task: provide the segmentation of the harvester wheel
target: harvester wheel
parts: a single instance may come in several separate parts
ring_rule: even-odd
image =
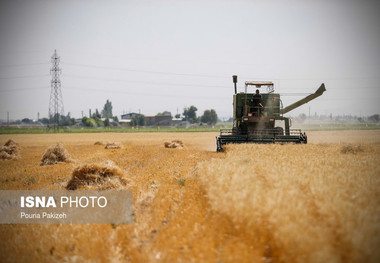
[[[222,144],[219,138],[217,137],[216,143],[217,141],[216,145],[217,143],[217,147],[216,151],[219,152],[223,152],[223,149]]]

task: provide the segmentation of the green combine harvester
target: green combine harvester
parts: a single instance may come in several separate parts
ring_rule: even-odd
[[[315,93],[311,94],[300,100],[284,108],[279,94],[274,92],[274,86],[272,82],[264,81],[249,81],[245,82],[245,92],[237,93],[237,76],[233,75],[233,80],[235,91],[233,98],[233,116],[234,120],[232,129],[220,129],[220,135],[216,137],[217,149],[218,152],[223,151],[223,145],[233,143],[300,143],[307,144],[307,134],[299,129],[290,129],[291,124],[291,120],[283,115],[296,108],[322,95],[326,89],[323,82]],[[276,121],[284,121],[284,128],[275,126]],[[248,87],[253,86],[257,89],[255,93],[248,93]],[[259,90],[265,86],[267,93],[261,94]]]

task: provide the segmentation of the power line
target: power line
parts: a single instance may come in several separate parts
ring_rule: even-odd
[[[274,78],[273,80],[281,81],[285,80],[296,80],[300,81],[309,80],[319,80],[323,81],[330,80],[347,80],[364,79],[380,79],[380,77],[376,76],[368,76],[364,77],[329,77],[311,78]]]
[[[14,67],[21,67],[28,66],[43,65],[51,64],[47,62],[42,62],[40,63],[33,63],[17,64],[5,64],[1,65],[0,63],[0,68],[11,67],[9,68]]]
[[[117,90],[89,88],[75,87],[68,87],[68,89],[77,90],[87,90],[92,91],[111,92],[118,92],[125,93],[133,95],[151,95],[151,93],[144,93],[138,94],[140,93],[129,92]],[[35,90],[43,89],[47,89],[50,87],[34,87],[30,88],[24,88],[6,89],[0,90],[0,92],[28,91]],[[281,96],[304,96],[309,95],[312,93],[281,93]],[[160,96],[165,96],[163,97],[172,96],[169,94],[160,94]],[[175,95],[172,97],[183,97],[183,95]],[[201,96],[197,96],[197,98],[203,97]],[[175,84],[176,86],[180,84]],[[187,86],[191,86],[193,85],[189,85]],[[209,99],[210,97],[206,97]],[[201,85],[198,86],[202,87]],[[212,97],[212,98],[216,98],[214,97]]]
[[[131,92],[120,90],[100,89],[89,88],[77,87],[66,87],[65,85],[65,89],[73,90],[77,91],[80,90],[89,91],[104,92],[111,93],[109,92],[121,93],[130,95],[147,96],[167,97],[182,98],[187,98],[208,99],[218,99],[223,100],[228,99],[229,101],[232,97],[216,97],[196,96],[184,94],[156,94],[152,93],[136,92]]]
[[[50,75],[48,74],[45,74],[41,75],[34,75],[20,76],[4,77],[0,77],[0,79],[18,79],[33,78],[43,77],[47,77]]]
[[[96,57],[112,58],[123,61],[130,60],[140,60],[159,61],[175,63],[192,64],[198,63],[199,64],[207,63],[208,64],[215,64],[238,65],[247,67],[258,66],[281,66],[285,67],[289,65],[289,63],[269,62],[260,62],[252,63],[251,60],[248,64],[246,57],[243,63],[237,61],[235,57],[233,59],[229,58],[215,59],[217,58],[206,56],[197,56],[197,58],[192,60],[188,58],[169,57],[161,58],[163,57],[145,56],[138,56],[118,53],[117,55],[114,54],[115,50],[112,49],[106,50],[103,49],[102,52],[91,51],[87,50],[71,49],[72,48],[62,50],[71,54],[76,53],[75,56],[78,57],[83,54],[87,52],[87,56]],[[370,67],[379,66],[380,64],[375,62],[371,63],[360,63],[356,65],[362,66],[366,66]],[[329,63],[317,63],[316,66],[325,66],[330,65]],[[306,63],[292,63],[296,66],[306,66]],[[103,53],[106,51],[112,53]]]
[[[194,84],[174,83],[157,82],[147,81],[139,81],[120,79],[106,78],[92,77],[80,76],[76,75],[72,75],[68,74],[70,75],[65,75],[65,77],[81,79],[97,80],[110,81],[122,82],[131,83],[135,83],[150,84],[159,85],[178,86],[200,87],[205,87],[222,88],[231,89],[231,87],[222,86],[212,85]]]
[[[7,92],[22,91],[36,90],[41,89],[47,89],[50,87],[33,87],[31,88],[23,88],[7,89],[3,89],[5,90],[0,89],[0,92]]]
[[[124,71],[135,72],[145,73],[158,74],[167,75],[186,76],[196,77],[213,78],[228,78],[225,76],[209,75],[199,74],[181,73],[171,72],[157,71],[141,70],[124,68],[112,67],[103,66],[95,65],[80,64],[72,63],[65,63],[67,62],[61,64],[68,65],[82,67],[112,70]]]
[[[161,71],[156,71],[142,70],[126,68],[112,67],[106,66],[92,65],[84,64],[70,63],[62,62],[62,64],[80,67],[85,67],[89,68],[102,69],[112,70],[125,71],[145,73],[158,74],[168,75],[187,76],[195,77],[216,78],[230,78],[229,76],[221,75],[194,74],[188,73],[169,72]],[[380,77],[376,76],[358,77],[336,77],[304,78],[262,78],[245,76],[241,76],[241,78],[248,79],[272,79],[277,81],[286,80],[334,80],[367,79],[379,79]]]
[[[99,89],[79,87],[66,87],[65,85],[65,89],[74,90],[76,91],[81,90],[86,91],[105,92],[109,93],[111,92],[127,94],[131,95],[148,96],[166,97],[183,98],[188,98],[207,99],[230,100],[231,96],[226,97],[204,96],[197,96],[182,94],[159,94],[140,92],[130,92],[122,90],[121,90]],[[312,93],[285,93],[286,95],[284,96],[300,96],[309,95]],[[346,97],[344,98],[336,98],[333,100],[343,100],[341,101],[350,100],[355,100],[356,96],[355,98]],[[281,97],[284,94],[280,93]],[[358,98],[361,99],[368,99],[366,98]]]
[[[145,81],[128,80],[122,79],[109,78],[95,77],[72,75],[68,74],[70,75],[65,75],[65,77],[80,79],[96,80],[105,81],[123,82],[128,83],[134,83],[158,85],[171,86],[175,86],[179,87],[183,86],[190,87],[199,87],[204,88],[208,87],[210,88],[231,89],[232,91],[232,87],[222,86],[218,85],[196,84],[174,83],[163,82]],[[309,95],[313,93],[311,92],[298,92],[294,93],[290,92],[285,92],[283,93],[276,90],[275,94],[276,93],[280,93],[281,95],[288,96]],[[363,86],[365,87],[361,87],[361,89],[376,89],[380,87],[370,86]],[[288,90],[305,90],[305,88],[285,88]]]

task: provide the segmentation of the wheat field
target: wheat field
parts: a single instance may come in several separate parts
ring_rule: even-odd
[[[380,131],[333,131],[329,132],[308,132],[309,145],[240,145],[228,146],[225,153],[215,153],[215,133],[64,134],[34,135],[0,135],[0,143],[4,144],[9,138],[20,144],[20,159],[0,161],[0,189],[65,189],[72,176],[74,170],[85,165],[112,161],[122,172],[129,182],[126,186],[116,185],[133,191],[134,220],[133,224],[117,225],[105,224],[85,225],[0,225],[0,262],[216,262],[378,262],[380,242]],[[71,156],[72,162],[45,166],[40,166],[41,158],[47,148],[60,142]],[[169,149],[164,147],[164,141],[181,140],[184,144],[184,149]],[[120,142],[122,149],[103,149],[106,142]]]
[[[214,160],[200,164],[197,173],[201,180],[206,191],[212,208],[226,215],[245,232],[251,232],[253,238],[258,236],[267,247],[271,257],[281,262],[377,262],[380,258],[379,246],[380,242],[380,168],[379,164],[380,146],[369,145],[361,146],[319,144],[315,145],[238,145],[230,146],[225,159]]]

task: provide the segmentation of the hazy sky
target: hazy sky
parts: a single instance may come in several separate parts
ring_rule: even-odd
[[[61,58],[62,73],[61,78],[65,113],[70,112],[73,117],[88,115],[88,108],[102,110],[106,99],[111,99],[115,115],[131,111],[152,115],[165,110],[182,113],[185,106],[197,105],[199,115],[206,109],[214,108],[220,117],[232,117],[233,73],[239,76],[239,89],[242,90],[246,80],[273,80],[276,85],[276,91],[285,95],[282,99],[285,106],[303,97],[296,93],[312,93],[324,82],[328,91],[324,95],[288,114],[293,116],[303,112],[308,114],[309,106],[312,114],[342,114],[365,115],[380,113],[380,1],[214,1],[208,0],[194,1],[125,1],[31,1],[0,0],[0,119],[5,119],[8,110],[12,119],[27,117],[36,119],[39,111],[41,117],[46,117],[48,113],[50,91],[50,58],[56,48]]]

